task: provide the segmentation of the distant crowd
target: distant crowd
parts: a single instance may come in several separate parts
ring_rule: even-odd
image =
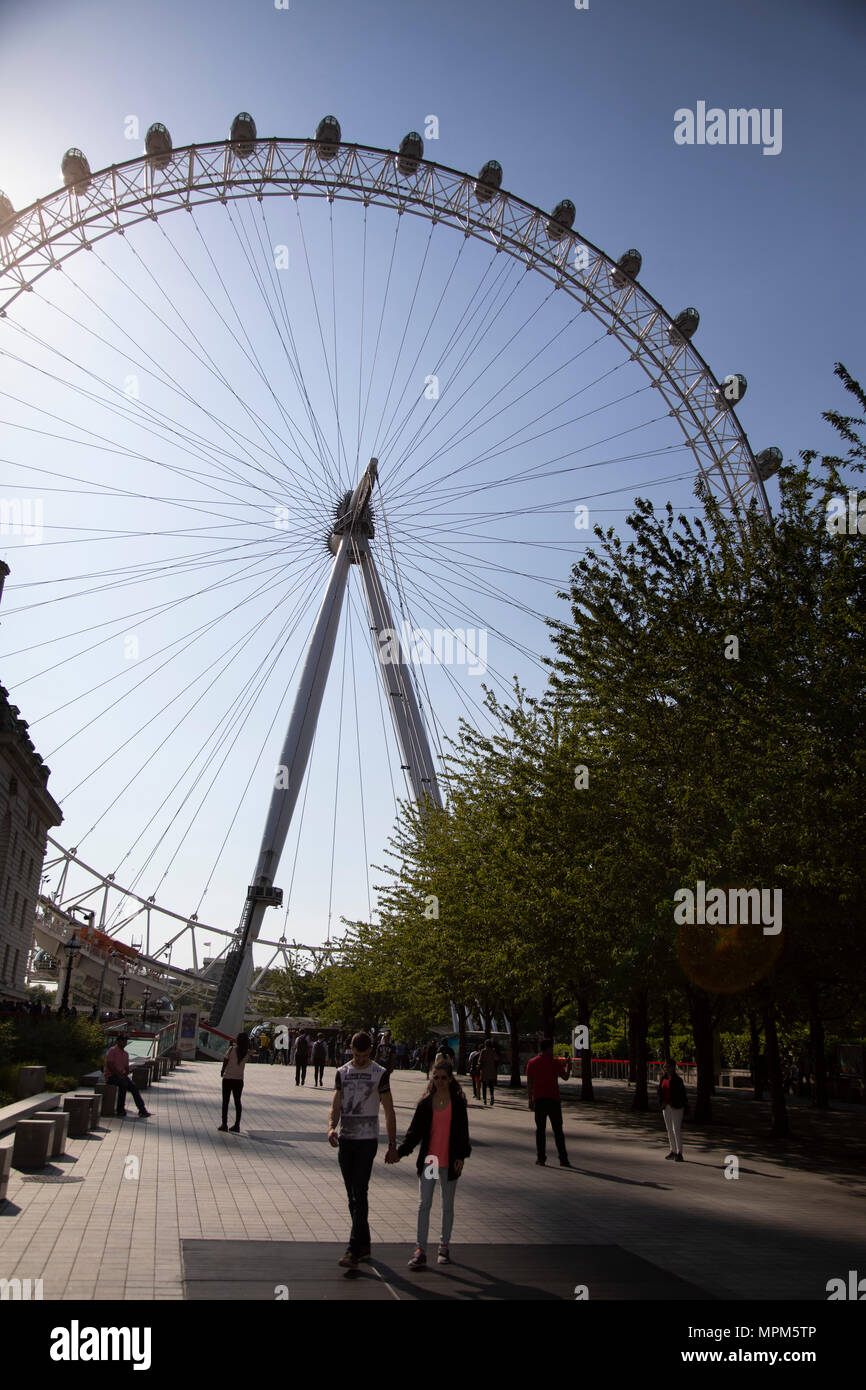
[[[262,1063],[292,1066],[297,1066],[300,1060],[305,1073],[307,1063],[317,1064],[320,1053],[322,1065],[338,1066],[352,1060],[351,1035],[330,1035],[299,1028],[293,1029],[264,1023],[252,1029],[249,1034],[252,1058]],[[375,1060],[389,1071],[414,1069],[428,1073],[441,1046],[434,1040],[423,1042],[393,1041],[390,1031],[379,1034],[375,1050]]]

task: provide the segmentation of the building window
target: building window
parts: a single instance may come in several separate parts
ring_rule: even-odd
[[[13,964],[13,972],[12,976],[13,980],[17,977],[18,968],[19,952],[18,948],[16,948],[14,953]]]
[[[2,979],[6,981],[8,972],[8,962],[10,947],[8,942],[5,947],[3,966]]]
[[[26,897],[22,899],[21,910],[20,929],[24,931],[26,917],[27,905]]]
[[[15,797],[18,793],[18,785],[16,776],[11,776],[9,783],[9,795]]]
[[[13,898],[12,914],[11,915],[13,921],[16,917],[18,906],[18,901],[19,895],[18,890],[15,890]]]
[[[19,875],[23,874],[25,854],[23,847],[20,853],[19,864]]]

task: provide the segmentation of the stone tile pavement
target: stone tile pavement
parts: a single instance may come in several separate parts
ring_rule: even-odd
[[[106,1118],[89,1138],[69,1141],[67,1157],[45,1172],[84,1179],[76,1182],[32,1182],[13,1169],[7,1204],[0,1206],[0,1278],[43,1278],[44,1299],[179,1299],[183,1298],[182,1240],[334,1242],[343,1248],[349,1231],[346,1199],[335,1152],[325,1138],[334,1069],[326,1069],[324,1090],[295,1086],[293,1068],[248,1066],[241,1136],[218,1133],[220,1078],[215,1064],[187,1063],[144,1092],[152,1119]],[[826,1280],[866,1266],[863,1213],[866,1184],[786,1164],[784,1157],[749,1154],[736,1181],[724,1178],[726,1146],[703,1142],[681,1165],[665,1162],[664,1129],[636,1131],[607,1114],[603,1122],[567,1105],[566,1135],[573,1171],[559,1169],[550,1135],[547,1168],[535,1166],[533,1119],[523,1097],[500,1091],[493,1110],[469,1100],[473,1151],[459,1184],[452,1244],[619,1246],[720,1299],[826,1299]],[[373,1243],[405,1244],[407,1261],[414,1245],[417,1180],[413,1158],[385,1168],[383,1146],[369,1191]],[[393,1077],[399,1136],[404,1133],[425,1081],[420,1073],[406,1072]],[[436,1238],[437,1196],[430,1236]]]

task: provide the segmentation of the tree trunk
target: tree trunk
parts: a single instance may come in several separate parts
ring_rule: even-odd
[[[646,1112],[649,1108],[647,1077],[647,1036],[649,1023],[648,1000],[648,991],[642,988],[634,997],[632,1011],[635,1064],[635,1090],[631,1107],[633,1111]]]
[[[631,1086],[635,1083],[636,1075],[636,1051],[634,1017],[633,1008],[629,1007],[627,1017],[628,1084]]]
[[[762,988],[761,1012],[764,1028],[772,1120],[771,1138],[788,1138],[790,1133],[785,1100],[775,1015],[775,1005],[767,985]]]
[[[709,996],[701,989],[694,988],[689,991],[690,1013],[695,1049],[697,1068],[697,1092],[694,1121],[706,1123],[712,1120],[713,1058],[713,1032]]]
[[[594,1095],[592,1077],[592,1066],[591,1031],[590,1033],[590,1047],[581,1050],[581,1100],[589,1102],[594,1101]],[[578,1023],[590,1029],[591,1019],[591,1012],[587,995],[579,992],[577,997]]]
[[[554,998],[552,992],[546,992],[543,997],[542,1002],[542,1025],[543,1035],[546,1037],[554,1038],[554,1023],[555,1019]]]
[[[458,1054],[456,1064],[456,1071],[460,1074],[466,1074],[467,1056],[467,1042],[466,1037],[467,1031],[466,1008],[462,1003],[455,1003],[458,1022]]]
[[[671,1053],[671,1025],[668,1001],[667,996],[664,997],[662,1009],[663,1055],[662,1060],[670,1059]]]
[[[751,1010],[749,1014],[750,1040],[750,1062],[753,1086],[753,1099],[757,1101],[763,1100],[764,1086],[760,1056],[760,1032],[757,1011]]]
[[[511,1029],[510,1041],[511,1073],[509,1084],[510,1088],[521,1089],[519,1041],[519,1022],[524,1010],[513,1001],[506,1008],[506,1019]]]
[[[820,1011],[820,1003],[817,987],[810,986],[808,992],[810,1050],[813,1060],[815,1089],[812,1103],[814,1108],[830,1109],[827,1067],[825,1049],[825,1033]]]

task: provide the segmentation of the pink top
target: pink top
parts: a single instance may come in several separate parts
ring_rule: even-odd
[[[438,1110],[434,1105],[433,1110],[428,1156],[432,1155],[436,1157],[439,1167],[447,1172],[449,1164],[449,1147],[452,1112],[451,1098],[444,1109]]]
[[[226,1056],[225,1068],[223,1072],[224,1079],[229,1080],[243,1080],[246,1061],[246,1055],[242,1061],[238,1060],[237,1053],[237,1044],[233,1043],[230,1047]]]
[[[105,1076],[108,1077],[112,1074],[127,1076],[129,1069],[129,1060],[128,1053],[116,1043],[107,1053],[105,1060],[104,1071]]]

